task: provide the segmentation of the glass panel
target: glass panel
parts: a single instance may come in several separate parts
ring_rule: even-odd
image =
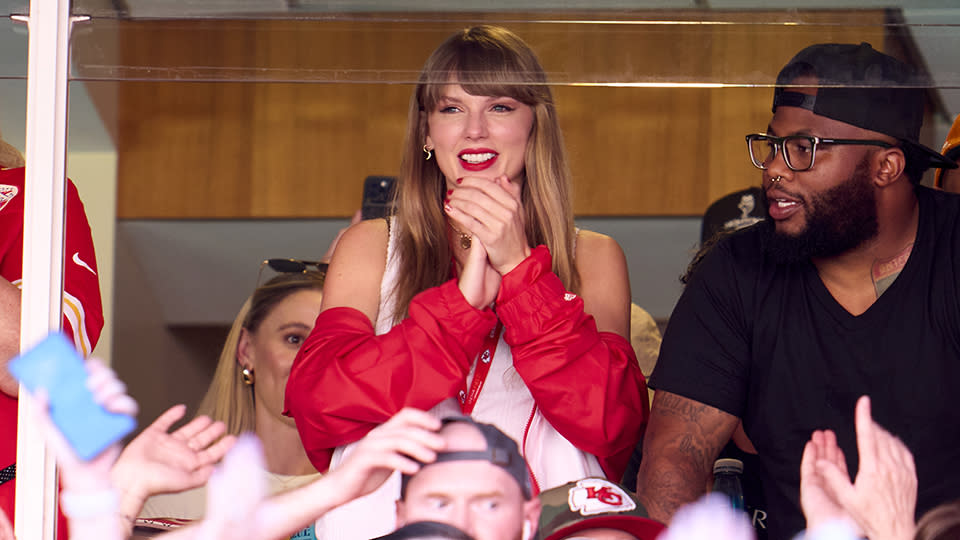
[[[868,42],[929,71],[929,108],[922,141],[937,149],[960,108],[960,14],[953,0],[931,0],[889,10],[887,2],[813,2],[803,12],[784,2],[708,1],[502,1],[481,12],[463,12],[458,1],[238,1],[76,0],[73,11],[93,18],[77,27],[72,43],[69,172],[79,187],[93,225],[108,323],[101,344],[142,406],[141,426],[174,403],[187,402],[192,415],[213,371],[228,326],[254,286],[260,261],[271,256],[318,260],[360,202],[363,178],[372,174],[397,174],[411,89],[428,54],[453,31],[477,23],[503,24],[532,45],[548,72],[556,100],[575,183],[575,204],[579,226],[615,236],[627,254],[634,300],[662,322],[667,319],[680,292],[678,280],[699,241],[702,213],[711,202],[730,192],[759,183],[759,173],[750,163],[743,136],[767,128],[774,80],[783,63],[811,42]]]
[[[27,7],[17,2],[10,2],[0,6],[0,50],[5,51],[0,57],[0,128],[4,140],[22,152],[24,148],[25,134],[25,118],[26,84],[28,49],[28,36],[25,24],[12,20],[9,15],[27,13]]]
[[[923,57],[932,57],[934,66],[960,46],[955,26],[940,24],[910,24],[905,13],[884,10],[854,11],[699,11],[685,10],[613,12],[552,10],[543,12],[466,14],[454,13],[429,13],[400,16],[369,13],[331,15],[309,14],[293,19],[280,17],[261,19],[95,19],[74,38],[77,51],[73,78],[86,80],[227,81],[353,83],[414,83],[427,54],[453,31],[479,22],[506,26],[518,33],[537,51],[553,84],[673,87],[767,86],[773,83],[785,51],[798,50],[807,43],[867,40],[881,47],[885,39],[904,39],[914,48],[923,43]],[[933,86],[960,87],[958,71],[944,65]],[[921,21],[931,16],[922,11],[913,15]]]
[[[452,31],[476,23],[501,24],[515,31],[536,49],[553,84],[576,183],[576,212],[616,231],[623,223],[651,228],[676,226],[677,259],[656,285],[638,275],[650,266],[643,247],[623,238],[634,273],[634,296],[665,319],[679,290],[674,280],[696,240],[700,213],[719,196],[758,182],[742,139],[745,133],[763,131],[769,118],[771,86],[779,69],[794,52],[812,42],[867,40],[930,71],[930,110],[923,140],[936,148],[960,107],[960,11],[948,1],[912,2],[901,10],[876,2],[810,4],[810,10],[792,10],[793,3],[707,2],[567,2],[505,2],[480,12],[460,12],[458,2],[188,2],[127,1],[121,11],[108,2],[76,1],[73,13],[93,15],[74,32],[70,150],[115,152],[119,230],[133,230],[137,247],[149,238],[165,245],[164,258],[175,243],[188,253],[206,252],[186,239],[201,238],[204,226],[231,228],[222,220],[305,219],[304,227],[318,227],[304,258],[315,258],[359,202],[361,180],[369,174],[396,174],[410,90],[426,57]],[[163,307],[158,309],[168,325],[227,323],[229,308],[214,315],[187,299],[204,295],[174,294],[180,287],[215,290],[192,282],[193,264],[141,259],[145,274],[180,275],[180,282],[160,288]],[[240,258],[230,254],[203,264],[241,277],[214,276],[236,287],[221,296],[239,304],[262,257],[296,255],[263,249]],[[81,108],[76,100],[85,92],[90,101]]]

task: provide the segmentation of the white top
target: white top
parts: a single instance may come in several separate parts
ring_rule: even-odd
[[[606,476],[595,457],[579,450],[552,427],[535,406],[534,400],[523,380],[513,367],[510,347],[501,336],[493,358],[489,374],[475,405],[472,417],[481,422],[494,424],[517,442],[531,469],[540,489],[545,490],[588,476]],[[316,524],[318,538],[342,540],[365,540],[390,533],[396,528],[395,502],[400,495],[400,475],[395,473],[379,490],[329,513]],[[395,296],[393,292],[400,266],[396,246],[396,226],[391,222],[386,265],[380,289],[380,304],[375,329],[378,335],[386,333],[392,328],[395,309]],[[457,398],[450,397],[429,411],[439,418],[462,415]],[[351,450],[354,445],[347,445],[336,450],[331,461],[331,469],[336,467]],[[468,389],[478,362],[475,358],[467,382]]]
[[[155,495],[147,500],[138,517],[143,518],[171,518],[197,520],[204,518],[206,507],[206,487],[202,486],[198,488],[178,493]],[[267,494],[274,495],[292,490],[312,482],[320,478],[321,473],[316,473],[305,475],[283,475],[262,471],[267,484]]]

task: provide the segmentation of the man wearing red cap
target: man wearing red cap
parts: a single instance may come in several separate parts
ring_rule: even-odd
[[[539,496],[542,507],[538,529],[537,540],[655,540],[664,530],[664,525],[649,518],[643,506],[634,495],[621,486],[602,478],[585,478],[542,492]]]
[[[668,326],[650,386],[656,390],[638,481],[640,498],[653,518],[668,521],[679,506],[694,500],[705,490],[713,461],[740,421],[762,460],[769,539],[788,539],[805,526],[799,503],[800,457],[813,430],[832,429],[845,451],[850,472],[857,470],[853,409],[859,395],[871,395],[877,420],[903,439],[917,458],[919,482],[918,511],[922,512],[960,493],[960,414],[949,382],[960,378],[960,196],[918,186],[923,172],[931,167],[957,167],[952,161],[919,143],[925,84],[905,64],[866,45],[821,44],[799,52],[778,75],[771,121],[764,132],[746,136],[750,158],[761,171],[769,219],[719,241],[693,269]]]

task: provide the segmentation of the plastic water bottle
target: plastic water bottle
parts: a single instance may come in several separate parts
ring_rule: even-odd
[[[317,540],[314,523],[299,531],[289,538],[291,540]]]
[[[743,492],[740,478],[743,471],[743,462],[737,459],[726,458],[716,460],[713,469],[714,477],[713,492],[719,493],[723,494],[729,498],[733,507],[740,510],[745,510]]]

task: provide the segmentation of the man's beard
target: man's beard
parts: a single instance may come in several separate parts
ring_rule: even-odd
[[[803,201],[806,214],[806,225],[800,233],[792,235],[776,231],[775,223],[769,219],[762,226],[763,249],[776,263],[789,264],[819,257],[829,257],[841,254],[857,247],[876,236],[878,229],[876,198],[870,177],[868,159],[864,158],[846,181],[819,194],[814,195]],[[765,191],[763,203],[767,204]]]

